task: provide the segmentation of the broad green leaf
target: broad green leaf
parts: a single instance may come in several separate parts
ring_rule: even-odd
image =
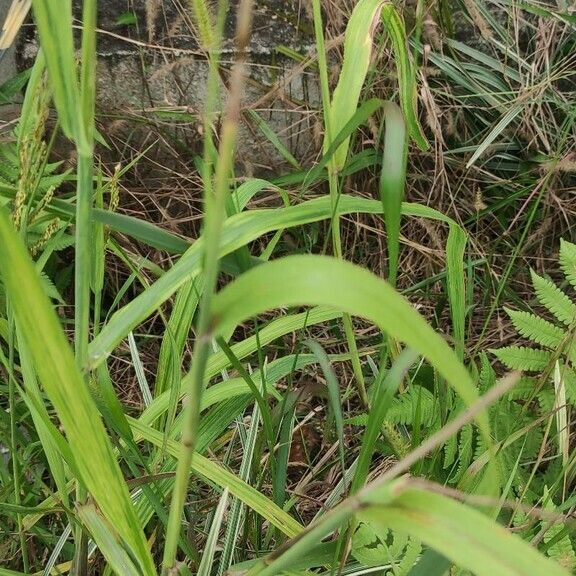
[[[366,270],[346,262],[322,256],[293,256],[262,265],[248,272],[229,285],[215,297],[213,307],[213,329],[216,334],[235,328],[240,323],[265,311],[282,306],[313,305],[331,306],[337,309],[369,320],[390,336],[420,352],[439,372],[469,406],[478,399],[478,394],[467,371],[444,340],[435,332],[412,306],[388,284]],[[489,427],[485,413],[478,420],[484,433],[488,434]]]
[[[389,564],[390,557],[387,547],[385,543],[388,538],[388,531],[381,531],[377,534],[370,524],[362,522],[354,533],[352,540],[352,544],[351,555],[364,566],[372,567]]]
[[[419,488],[408,487],[388,504],[384,506],[368,506],[357,515],[360,520],[369,522],[373,526],[380,526],[383,531],[389,529],[402,531],[416,537],[461,567],[470,570],[479,576],[526,576],[567,576],[568,572],[552,561],[546,558],[521,538],[512,534],[480,512],[437,493]]]

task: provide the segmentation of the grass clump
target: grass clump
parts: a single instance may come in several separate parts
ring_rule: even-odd
[[[453,20],[444,1],[431,10],[419,2],[413,14],[382,0],[360,0],[345,8],[315,0],[310,5],[317,54],[302,66],[317,66],[321,96],[322,138],[313,164],[296,158],[262,117],[243,108],[255,2],[192,2],[189,15],[207,60],[206,96],[201,121],[202,153],[194,159],[195,180],[202,188],[202,224],[195,241],[122,211],[120,189],[130,170],[147,162],[145,149],[134,162],[109,169],[98,151],[108,138],[96,130],[96,0],[83,3],[80,59],[76,61],[72,5],[33,1],[33,10],[41,47],[27,82],[21,115],[9,139],[0,144],[4,161],[0,174],[0,304],[1,478],[2,574],[241,574],[256,575],[381,571],[391,574],[568,575],[575,565],[571,490],[575,481],[570,428],[574,398],[573,331],[576,314],[573,299],[542,274],[532,272],[535,310],[521,310],[531,291],[519,292],[522,259],[546,216],[548,193],[559,194],[569,170],[573,116],[557,83],[570,59],[560,47],[549,48],[551,67],[535,80],[526,66],[531,45],[510,49],[510,31],[483,5],[462,4],[488,48],[507,53],[507,63],[451,37]],[[242,121],[252,119],[291,168],[265,178],[236,176]],[[568,12],[525,4],[526,25],[554,22],[573,43],[573,23]],[[223,47],[230,14],[234,15],[235,60],[223,91]],[[575,246],[565,239],[558,259],[569,288],[574,286]],[[330,78],[335,43],[324,37],[338,24],[344,36],[341,68]],[[53,162],[61,133],[75,146],[75,166]],[[538,86],[547,101],[536,117],[526,114],[523,105]],[[504,298],[511,324],[494,324]],[[122,362],[134,371],[133,385],[125,386]],[[553,139],[544,128],[550,117],[560,126]],[[519,143],[532,134],[527,156]],[[457,131],[440,125],[451,117]],[[47,122],[52,104],[57,122]],[[503,339],[517,330],[510,346]]]

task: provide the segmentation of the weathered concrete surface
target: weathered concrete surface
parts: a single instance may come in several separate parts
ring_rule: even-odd
[[[197,130],[204,103],[207,73],[206,56],[199,47],[186,0],[150,0],[136,3],[128,0],[100,0],[98,6],[98,107],[101,113],[126,118],[135,115],[161,121],[164,128],[173,123],[181,129]],[[282,55],[281,48],[304,56],[313,49],[312,25],[301,7],[301,0],[261,0],[256,3],[253,18],[253,33],[250,44],[249,76],[244,105],[252,107],[270,124],[289,149],[302,157],[311,151],[313,147],[308,107],[317,105],[319,98],[315,75],[299,70],[297,61]],[[279,161],[279,156],[257,128],[247,122],[241,135],[239,154],[241,162],[254,165],[254,169],[270,168]],[[226,24],[226,39],[223,46],[223,96],[227,79],[227,72],[234,59],[234,32],[237,1],[232,1]],[[37,41],[33,31],[22,37],[19,47],[20,67],[29,66],[37,50]],[[81,1],[73,0],[80,18]]]

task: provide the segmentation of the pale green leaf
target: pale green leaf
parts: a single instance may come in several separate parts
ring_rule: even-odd
[[[480,512],[446,497],[424,489],[408,488],[387,505],[368,507],[359,514],[359,519],[380,527],[383,531],[387,529],[400,530],[418,538],[424,543],[433,548],[463,568],[470,570],[478,576],[559,576],[568,576],[568,572],[552,561],[546,558],[526,542],[495,523]]]

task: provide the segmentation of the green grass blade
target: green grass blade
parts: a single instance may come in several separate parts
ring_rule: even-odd
[[[392,3],[386,2],[382,7],[381,16],[393,45],[398,74],[401,107],[405,117],[409,134],[420,149],[426,151],[429,146],[418,120],[417,105],[417,88],[414,68],[408,48],[406,32],[402,19]]]
[[[375,385],[376,386],[363,436],[358,462],[351,486],[351,494],[356,493],[364,484],[368,476],[369,470],[377,440],[381,433],[387,412],[396,393],[409,369],[419,356],[411,349],[405,349],[395,361],[392,367],[384,377],[380,376]]]
[[[76,139],[79,151],[83,151],[82,145],[87,145],[86,153],[91,153],[94,139],[94,119],[96,95],[96,32],[97,10],[97,0],[85,0],[82,5],[82,36],[80,70],[79,94],[80,110],[82,121],[82,130]]]
[[[408,574],[408,576],[445,576],[448,572],[452,563],[442,555],[433,549],[429,549],[424,552]]]
[[[222,487],[227,487],[231,494],[242,501],[253,510],[266,519],[289,537],[293,537],[302,530],[302,526],[294,519],[257,490],[217,463],[195,452],[190,469],[196,474]],[[142,424],[138,421],[131,418],[129,420],[134,432],[158,447],[163,446],[164,438],[160,432]],[[170,439],[166,444],[168,453],[177,459],[182,449],[180,443]]]
[[[185,284],[178,294],[162,341],[159,358],[154,393],[156,399],[166,392],[170,395],[170,402],[167,414],[162,418],[158,424],[159,429],[165,428],[166,435],[173,424],[173,420],[176,415],[181,377],[181,369],[185,345],[188,338],[203,286],[201,275]]]
[[[0,567],[0,576],[27,576],[25,573],[11,570],[3,568]]]
[[[357,109],[372,54],[374,25],[382,5],[382,0],[360,0],[355,6],[347,26],[346,31],[343,62],[338,83],[334,91],[329,109],[325,112],[328,116],[326,124],[329,128],[324,141],[324,153],[326,154],[333,143],[333,139],[352,118]],[[340,171],[346,162],[351,137],[347,137],[334,154],[333,164],[336,171]]]
[[[113,525],[100,515],[94,505],[85,505],[78,507],[77,513],[79,517],[90,532],[98,548],[105,558],[110,566],[118,575],[133,576],[141,576],[141,572],[134,564],[130,556],[117,539],[114,533]]]
[[[186,282],[198,275],[201,269],[203,240],[199,239],[174,266],[140,296],[113,315],[109,322],[89,345],[89,363],[91,368],[98,366],[121,340],[134,328],[151,314]],[[224,228],[221,249],[221,256],[229,254],[239,247],[258,238],[265,233],[332,218],[332,209],[330,198],[322,197],[292,207],[276,209],[255,210],[237,215],[227,221]],[[381,214],[382,206],[380,201],[342,195],[339,200],[337,210],[338,214],[360,213]],[[403,204],[402,211],[403,215],[429,218],[450,224],[455,222],[434,209],[416,204]]]
[[[226,508],[228,504],[229,492],[227,488],[225,488],[220,498],[217,508],[216,508],[208,536],[202,555],[202,559],[198,568],[197,576],[210,576],[212,572],[212,566],[213,564],[221,526],[223,521]]]
[[[239,212],[243,211],[254,196],[263,190],[268,189],[279,192],[283,199],[286,205],[289,204],[288,197],[280,188],[268,181],[263,179],[254,178],[243,183],[231,194],[233,203],[236,207],[236,211]]]
[[[136,341],[132,332],[128,333],[128,341],[130,354],[136,377],[139,386],[143,401],[145,406],[149,406],[152,401],[152,394],[146,378],[145,369],[140,357]]]
[[[466,165],[467,169],[474,165],[479,158],[485,153],[488,148],[506,128],[524,109],[524,105],[516,105],[509,110],[492,129],[477,148]]]
[[[400,227],[401,221],[402,203],[404,196],[408,151],[405,122],[400,108],[392,103],[385,103],[385,120],[386,124],[383,157],[380,181],[380,195],[383,207],[383,211],[387,237],[389,281],[395,287],[398,272]]]
[[[255,111],[249,108],[247,112],[250,118],[256,125],[262,133],[274,147],[279,154],[283,157],[285,161],[298,170],[300,169],[300,164],[296,158],[291,153],[288,149],[282,142],[276,133],[264,119]]]
[[[82,376],[76,368],[74,358],[55,312],[43,291],[37,274],[25,249],[4,212],[0,212],[0,268],[20,332],[29,349],[36,370],[45,390],[53,404],[64,427],[81,479],[106,517],[114,524],[120,536],[131,549],[140,563],[142,572],[151,575],[156,573],[145,537],[136,517],[124,480],[98,412]],[[37,337],[38,333],[43,335],[42,340]]]
[[[75,52],[73,34],[72,4],[70,0],[62,0],[58,2],[47,2],[43,0],[33,0],[33,9],[41,45],[45,56],[55,103],[63,131],[69,138],[76,139],[80,136],[81,130],[80,100],[76,67],[74,58]]]
[[[245,504],[236,498],[232,503],[227,519],[227,524],[218,570],[219,575],[225,574],[229,569],[233,561],[234,552],[238,546],[238,540],[245,512]],[[249,430],[248,430],[242,446],[242,460],[238,475],[240,479],[249,484],[253,472],[255,451],[260,421],[260,409],[258,404],[255,404],[252,413]]]
[[[454,225],[450,225],[449,234],[446,249],[447,291],[451,315],[453,334],[456,352],[462,361],[464,357],[465,347],[466,292],[465,279],[465,253],[467,242],[467,237],[466,233],[460,226]]]
[[[329,512],[318,522],[309,527],[296,538],[275,553],[258,561],[251,569],[246,572],[247,576],[273,576],[277,574],[289,573],[290,569],[309,553],[314,551],[324,537],[335,531],[338,527],[344,524],[353,514],[353,510],[348,501],[346,503]]]
[[[259,333],[231,346],[231,350],[235,357],[240,360],[257,351],[259,346],[261,347],[288,333],[341,317],[341,313],[325,308],[320,307],[304,313],[284,317],[274,321],[259,331]],[[141,415],[141,421],[145,423],[150,424],[166,411],[169,404],[170,393],[166,392],[154,400],[153,404]],[[221,351],[212,355],[208,363],[206,374],[207,380],[213,377],[220,371],[228,367],[230,363],[225,353]],[[183,394],[188,384],[187,380],[190,376],[186,375],[179,387],[178,398]],[[207,398],[215,391],[213,386],[206,391]],[[249,389],[247,382],[245,386]]]
[[[325,378],[328,391],[328,396],[330,407],[334,416],[334,425],[339,444],[340,463],[343,475],[345,473],[344,434],[344,421],[340,397],[340,389],[337,378],[327,353],[321,345],[314,340],[309,339],[305,343],[317,358]]]

